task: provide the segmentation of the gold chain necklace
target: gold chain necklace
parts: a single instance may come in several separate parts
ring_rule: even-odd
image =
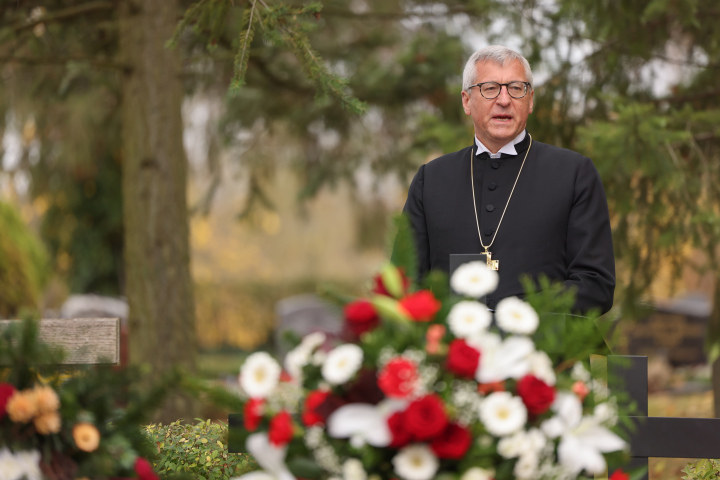
[[[524,158],[514,183],[495,232],[490,242],[487,246],[483,243],[479,225],[479,218],[477,213],[477,209],[475,197],[474,179],[473,168],[473,154],[472,147],[470,152],[471,180],[473,199],[473,204],[475,215],[478,234],[481,245],[485,251],[480,254],[485,255],[487,264],[492,270],[499,270],[499,260],[492,260],[492,255],[489,249],[493,244],[503,219],[506,211],[514,192],[515,187],[519,178],[532,145],[532,138],[530,134],[527,135],[530,137],[530,143],[528,147]]]

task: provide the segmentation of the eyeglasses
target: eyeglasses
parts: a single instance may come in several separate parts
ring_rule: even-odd
[[[530,82],[515,81],[506,84],[502,84],[495,82],[485,82],[472,85],[468,87],[468,90],[473,87],[479,87],[481,95],[487,99],[493,99],[499,96],[500,93],[503,86],[505,86],[509,95],[513,98],[519,99],[524,97],[527,93]]]

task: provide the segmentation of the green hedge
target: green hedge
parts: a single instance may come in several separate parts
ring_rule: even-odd
[[[155,464],[156,471],[163,476],[186,476],[190,478],[202,480],[226,480],[254,470],[258,468],[251,456],[247,454],[229,454],[227,450],[227,424],[221,422],[205,421],[198,419],[198,424],[184,424],[179,420],[168,425],[156,424],[145,427],[146,434],[158,448],[158,458]]]

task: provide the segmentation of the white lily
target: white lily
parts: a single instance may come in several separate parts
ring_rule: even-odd
[[[530,369],[530,355],[536,350],[532,341],[526,337],[511,336],[502,341],[499,335],[492,333],[486,333],[468,340],[468,344],[478,349],[481,353],[481,360],[475,376],[477,381],[481,383],[490,383],[502,381],[509,378],[520,378],[528,373]]]
[[[561,438],[558,448],[558,456],[560,463],[575,476],[584,470],[590,474],[599,474],[605,471],[607,467],[606,462],[602,454],[624,449],[628,446],[625,441],[601,424],[601,419],[594,416],[582,416],[582,405],[578,397],[574,394],[562,393],[557,396],[552,408],[557,414],[552,418],[543,423],[542,428],[545,433],[552,438],[560,436]]]
[[[350,438],[353,443],[365,443],[377,447],[386,447],[392,442],[392,435],[387,423],[387,418],[395,412],[404,408],[407,402],[394,400],[388,400],[376,405],[357,403],[345,405],[334,411],[327,419],[327,431],[329,436],[335,438]]]
[[[287,446],[277,447],[270,442],[267,433],[255,433],[248,437],[246,443],[246,447],[249,453],[254,457],[258,464],[263,470],[251,472],[232,479],[230,480],[296,480],[285,464],[285,459],[287,451]]]

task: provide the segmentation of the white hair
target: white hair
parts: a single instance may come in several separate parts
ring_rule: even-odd
[[[524,68],[527,81],[530,83],[530,89],[533,90],[533,78],[531,68],[527,60],[520,54],[504,46],[496,45],[492,45],[483,48],[473,53],[468,60],[464,68],[462,89],[469,93],[470,86],[476,83],[477,75],[477,71],[476,67],[477,63],[488,61],[496,63],[502,66],[507,62],[516,60],[521,62]]]

